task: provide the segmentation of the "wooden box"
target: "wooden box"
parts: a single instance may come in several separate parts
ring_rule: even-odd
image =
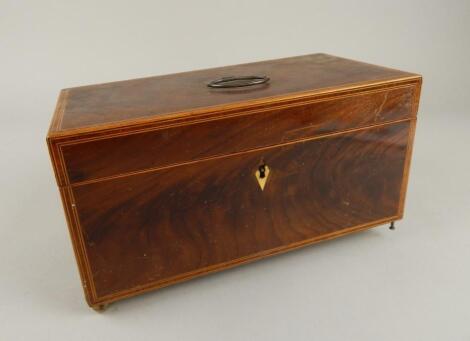
[[[323,54],[304,56],[147,78],[66,89],[61,91],[47,140],[87,301],[96,310],[113,301],[321,241],[402,219],[422,76]]]

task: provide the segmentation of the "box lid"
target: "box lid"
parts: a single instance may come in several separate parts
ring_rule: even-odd
[[[255,105],[268,105],[278,103],[287,99],[311,97],[345,90],[349,88],[359,89],[381,84],[420,79],[419,75],[324,54],[313,54],[302,56],[223,67],[145,78],[71,88],[62,90],[59,99],[49,133],[49,137],[73,135],[85,132],[106,130],[158,121],[184,117],[189,118],[208,113],[222,113],[227,110],[242,109]],[[214,80],[229,76],[254,76],[268,76],[271,80],[265,84],[246,87],[225,89],[211,88],[206,85]]]

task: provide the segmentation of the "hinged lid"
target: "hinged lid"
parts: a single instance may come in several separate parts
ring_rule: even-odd
[[[419,75],[341,58],[324,54],[314,54],[302,56],[231,66],[160,76],[72,88],[62,90],[48,137],[75,135],[88,132],[106,131],[110,129],[184,117],[188,119],[203,114],[216,113],[222,115],[226,110],[245,109],[255,105],[272,105],[287,99],[302,99],[349,89],[358,89],[390,83],[410,81],[421,79]],[[213,84],[248,85],[250,81],[258,84],[233,88],[209,87],[208,83],[219,80]],[[242,80],[220,80],[224,77],[241,77],[252,77]]]

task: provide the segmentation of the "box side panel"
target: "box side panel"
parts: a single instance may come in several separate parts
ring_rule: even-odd
[[[60,195],[72,244],[74,253],[78,268],[87,303],[93,307],[96,296],[94,292],[93,282],[91,279],[89,268],[89,261],[87,260],[85,251],[83,248],[82,235],[76,214],[76,210],[72,192],[70,186],[66,186],[66,174],[64,170],[63,161],[59,144],[52,138],[48,137],[47,142],[52,164]]]
[[[400,218],[403,217],[404,213],[406,199],[406,195],[408,187],[408,183],[410,171],[412,155],[413,148],[417,121],[417,116],[419,105],[420,96],[421,92],[422,80],[420,80],[416,85],[414,89],[413,101],[412,110],[412,114],[415,119],[410,122],[410,129],[408,139],[407,149],[407,153],[404,168],[404,174],[401,191],[401,197],[400,201],[399,214]]]
[[[92,279],[88,260],[84,248],[83,249],[84,244],[82,240],[82,233],[77,218],[75,208],[76,206],[73,201],[73,194],[69,186],[59,188],[60,193],[68,227],[74,253],[79,272],[80,277],[86,300],[89,306],[94,306],[96,299],[93,280]]]

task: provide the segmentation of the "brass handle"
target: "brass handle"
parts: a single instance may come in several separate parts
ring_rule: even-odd
[[[228,76],[230,77],[225,77],[209,82],[206,86],[213,88],[230,88],[243,87],[257,85],[266,83],[271,79],[266,76]]]

